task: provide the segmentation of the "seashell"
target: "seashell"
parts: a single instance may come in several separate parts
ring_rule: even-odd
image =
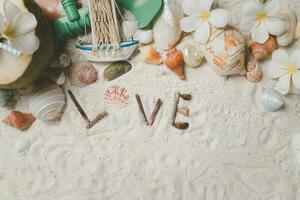
[[[189,116],[190,111],[189,108],[185,107],[181,107],[183,108],[179,108],[178,107],[177,112],[185,116]]]
[[[97,81],[98,79],[98,72],[91,63],[87,62],[79,62],[79,63],[75,65],[71,72],[71,81],[72,85],[79,87],[83,87],[91,84]]]
[[[6,117],[3,121],[5,123],[20,130],[25,130],[29,128],[33,123],[35,121],[35,117],[31,114],[27,113],[23,113],[18,111],[12,111],[10,115]]]
[[[277,92],[271,89],[263,89],[262,102],[263,105],[266,111],[270,112],[274,112],[279,110],[283,108],[284,106],[284,102],[281,95]]]
[[[282,35],[277,37],[277,43],[281,46],[288,46],[295,38],[296,31],[297,25],[297,17],[294,11],[290,10],[283,10],[279,15],[280,18],[286,21],[287,25],[287,29],[285,33]]]
[[[245,39],[243,35],[238,31],[231,27],[229,27],[224,29],[220,29],[212,28],[210,38],[206,44],[200,44],[200,48],[204,54],[205,58],[208,63],[214,70],[217,73],[224,76],[233,75],[246,75],[245,62]]]
[[[191,45],[187,45],[187,46],[183,48],[184,61],[187,65],[188,66],[194,68],[199,67],[203,61],[203,56],[200,52],[196,47]]]
[[[174,127],[181,130],[185,130],[189,128],[189,124],[185,122],[176,122],[174,125]]]
[[[111,64],[107,67],[106,68],[103,73],[104,79],[110,81],[115,79],[125,74],[131,70],[132,68],[132,64],[126,61],[118,61]]]
[[[184,66],[184,62],[183,53],[175,48],[172,49],[167,52],[167,57],[165,62],[166,66],[176,74],[180,79],[184,80],[185,78]]]
[[[146,46],[139,48],[140,52],[141,52],[142,58],[145,63],[153,64],[154,65],[158,65],[162,63],[162,60],[160,54],[150,45],[148,46]]]
[[[180,21],[183,16],[183,13],[180,5],[176,1],[172,0],[164,0],[164,5],[163,10],[160,16],[155,23],[153,29],[154,39],[155,45],[158,49],[163,50],[168,50],[174,47],[176,43],[180,40],[181,34],[182,32],[180,28]]]
[[[262,78],[263,74],[262,70],[255,61],[253,57],[251,55],[247,63],[246,68],[247,71],[246,76],[247,80],[251,82],[255,83],[259,82]]]
[[[249,46],[251,53],[253,56],[255,60],[262,60],[266,58],[267,58],[272,55],[273,51],[277,49],[277,43],[275,37],[271,36],[270,36],[268,40],[263,44],[260,44],[256,42],[252,41]]]
[[[1,107],[6,106],[7,106],[12,99],[14,95],[13,96],[13,92],[12,90],[0,89],[0,105]]]
[[[31,97],[29,101],[29,105],[28,105],[31,112],[35,117],[41,120],[47,121],[48,120],[55,120],[59,118],[61,116],[63,108],[64,108],[66,100],[65,95],[63,91],[58,85],[54,84],[44,84],[37,88],[36,89]]]
[[[183,99],[187,101],[190,101],[192,98],[191,94],[179,94],[179,96]]]
[[[133,36],[134,39],[138,40],[140,44],[149,44],[153,42],[154,40],[153,31],[151,30],[139,30],[135,32]]]
[[[21,155],[26,153],[29,149],[31,145],[31,141],[27,139],[18,139],[14,144],[14,149],[17,154]]]
[[[118,86],[111,86],[107,91],[105,97],[106,102],[111,105],[118,105],[127,106],[129,102],[129,95],[127,94],[127,90],[125,88]]]

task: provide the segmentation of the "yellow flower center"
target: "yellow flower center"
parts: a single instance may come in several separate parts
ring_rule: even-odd
[[[203,11],[205,12],[201,13],[200,18],[205,21],[208,21],[210,14],[210,12],[208,11]]]
[[[267,16],[265,12],[261,12],[256,15],[256,20],[260,22],[264,21],[265,20]]]
[[[297,70],[296,66],[288,66],[286,69],[289,75],[290,74],[295,74],[296,73],[298,69]]]

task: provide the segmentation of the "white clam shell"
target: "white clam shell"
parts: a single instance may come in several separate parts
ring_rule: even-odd
[[[281,46],[288,46],[295,38],[296,31],[297,25],[297,17],[294,11],[290,10],[284,10],[280,13],[279,17],[286,21],[287,25],[286,29],[287,29],[285,33],[277,38],[277,43]]]
[[[175,44],[179,41],[182,32],[180,28],[180,20],[183,16],[183,13],[179,3],[173,0],[164,0],[164,7],[162,12],[160,16],[154,25],[153,30],[155,45],[158,49],[163,50],[168,50],[175,46]]]
[[[63,91],[58,85],[52,84],[36,92],[31,98],[29,102],[29,108],[32,114],[37,118],[43,120],[54,120],[60,117],[63,107],[64,109],[65,101],[65,95]]]
[[[271,89],[264,89],[262,97],[262,103],[266,111],[271,112],[275,112],[283,108],[284,104],[284,102],[281,95],[277,92]]]
[[[188,66],[194,68],[199,67],[203,61],[203,56],[200,52],[196,47],[191,45],[186,45],[188,46],[184,47],[182,51],[184,56],[184,61],[187,65]]]
[[[26,153],[29,149],[31,145],[31,141],[28,139],[17,139],[19,140],[15,141],[14,145],[14,149],[16,153],[21,155]]]
[[[134,33],[133,38],[140,41],[139,42],[139,43],[144,44],[148,44],[152,43],[154,39],[153,32],[152,30],[138,30]]]

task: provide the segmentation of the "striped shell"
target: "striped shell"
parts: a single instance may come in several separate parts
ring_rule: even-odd
[[[6,117],[3,121],[5,123],[20,130],[25,130],[29,128],[33,123],[35,121],[35,117],[31,114],[27,113],[23,113],[18,111],[12,111],[10,115]]]
[[[13,96],[13,91],[4,89],[0,89],[0,106],[7,106],[8,104],[11,100]]]
[[[273,51],[277,49],[277,43],[275,37],[271,36],[269,38],[264,44],[260,44],[256,42],[252,41],[249,45],[250,50],[255,60],[262,60],[267,58],[271,56],[273,52]]]
[[[106,102],[111,105],[118,105],[127,106],[129,102],[129,95],[127,94],[127,90],[125,88],[117,86],[111,86],[107,91],[105,97]]]
[[[65,95],[63,91],[59,86],[54,84],[50,84],[40,88],[33,94],[29,101],[29,108],[32,114],[37,118],[41,120],[54,120],[59,118],[60,117],[66,101],[65,99]]]
[[[132,69],[132,65],[129,62],[125,61],[119,61],[111,64],[105,69],[103,75],[105,80],[106,80],[110,81],[115,79],[125,74],[131,70]]]
[[[97,81],[98,79],[98,72],[92,64],[88,62],[81,62],[77,64],[76,64],[72,70],[71,73],[71,81],[72,85],[79,87],[84,87],[93,83]]]
[[[245,41],[244,36],[234,28],[230,27],[226,29],[220,29],[212,28],[210,37],[207,43],[200,45],[200,49],[202,49],[205,57],[208,63],[214,70],[217,73],[224,76],[233,75],[246,75],[245,64]]]
[[[246,72],[246,77],[248,81],[255,83],[259,82],[262,78],[263,74],[262,70],[258,65],[252,56],[251,55],[246,66],[247,74]]]

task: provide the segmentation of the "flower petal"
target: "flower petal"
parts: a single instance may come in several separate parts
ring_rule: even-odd
[[[0,35],[2,35],[5,27],[4,16],[0,14]]]
[[[276,84],[274,88],[276,90],[282,94],[284,95],[288,93],[290,89],[291,75],[292,74],[287,74],[283,76],[282,76]]]
[[[257,42],[261,44],[263,44],[268,40],[269,36],[269,34],[266,27],[264,23],[259,23],[255,29],[253,30],[252,35],[252,39]]]
[[[267,16],[269,16],[273,17],[277,15],[280,11],[282,6],[281,5],[280,1],[278,0],[270,0],[272,1],[268,1],[265,3],[264,10],[266,12]]]
[[[9,38],[22,52],[28,55],[32,55],[39,47],[40,43],[38,38],[34,35],[31,33],[27,33],[29,34],[26,34],[11,38]]]
[[[199,4],[199,0],[184,0],[182,5],[184,13],[187,15],[195,15],[199,16],[202,11],[203,11]]]
[[[263,8],[259,2],[255,1],[253,1],[245,3],[242,9],[242,16],[249,18],[256,18],[257,13],[261,12],[262,10],[263,12]]]
[[[288,72],[282,68],[279,64],[273,61],[271,62],[270,63],[268,67],[268,72],[271,78],[278,78],[286,74]]]
[[[286,22],[280,19],[271,18],[267,18],[265,22],[267,28],[269,33],[275,36],[279,36],[286,32],[287,30],[287,26]]]
[[[240,25],[239,25],[242,32],[249,33],[253,31],[259,23],[255,18],[243,18],[241,21]]]
[[[9,0],[5,0],[3,4],[3,10],[6,22],[6,23],[9,27],[13,22],[16,16],[18,16],[20,13],[21,12],[17,6]]]
[[[292,52],[291,56],[291,60],[292,64],[296,66],[297,69],[300,69],[300,50],[296,50]]]
[[[37,21],[35,17],[32,13],[28,12],[24,12],[24,13],[19,14],[15,19],[12,25],[13,31],[13,35],[16,36],[25,34],[31,32],[35,29],[37,25]]]
[[[199,6],[201,9],[201,11],[210,11],[213,3],[215,1],[213,0],[199,0],[199,4],[200,2]]]
[[[292,75],[292,79],[294,86],[298,89],[300,89],[300,71],[297,71],[296,73]]]
[[[201,19],[197,16],[189,16],[187,17],[186,17],[182,19],[181,18],[180,24],[181,30],[185,32],[190,32],[194,31],[198,28],[201,23]]]
[[[207,21],[203,21],[197,29],[194,34],[195,39],[199,42],[202,43],[206,43],[208,41],[210,34],[210,26],[208,22]]]
[[[279,50],[275,50],[272,55],[272,61],[279,64],[282,67],[287,66],[292,64],[288,54],[285,50],[281,49],[277,49]]]
[[[224,9],[215,9],[210,12],[209,21],[212,25],[218,28],[222,28],[226,26],[228,24],[229,18],[230,15],[228,11]]]

